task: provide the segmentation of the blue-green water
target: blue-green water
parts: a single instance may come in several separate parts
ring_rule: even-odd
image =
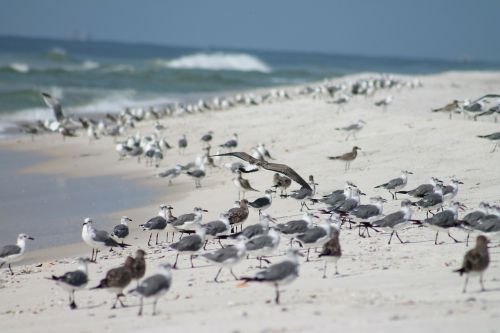
[[[109,42],[73,41],[11,37],[0,37],[0,135],[4,128],[18,121],[29,121],[51,118],[52,114],[44,104],[39,92],[47,92],[60,99],[68,113],[116,112],[127,106],[141,106],[160,105],[192,98],[199,95],[261,87],[308,82],[364,71],[421,74],[433,73],[450,70],[481,70],[500,69],[500,63],[491,63],[471,61],[423,60],[308,53],[272,52],[241,50],[205,49],[138,44],[129,44]]]
[[[20,169],[42,162],[46,158],[28,153],[0,149],[0,185],[2,189],[0,193],[0,245],[15,243],[18,233],[25,233],[36,238],[33,242],[29,244],[30,249],[36,249],[68,244],[81,241],[81,232],[84,217],[92,217],[99,227],[110,230],[113,225],[118,224],[119,220],[113,221],[107,216],[110,212],[143,206],[154,201],[157,191],[142,185],[134,184],[116,177],[86,177],[74,178],[58,175],[34,174],[18,173]],[[134,221],[138,224],[143,221]]]

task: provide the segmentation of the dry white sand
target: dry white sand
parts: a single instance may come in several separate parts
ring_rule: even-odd
[[[299,278],[292,284],[283,288],[281,305],[273,305],[274,290],[268,286],[251,283],[241,288],[225,270],[220,285],[211,282],[218,268],[196,259],[197,268],[191,270],[185,258],[179,263],[180,269],[174,271],[172,289],[159,303],[159,315],[151,317],[151,306],[146,305],[144,317],[136,317],[138,300],[130,295],[125,302],[131,307],[110,311],[113,296],[105,291],[83,291],[76,294],[79,310],[69,311],[66,293],[45,277],[75,269],[75,257],[90,254],[90,249],[80,244],[28,253],[24,263],[43,262],[41,267],[30,264],[15,267],[16,275],[11,277],[4,268],[0,274],[0,315],[2,332],[176,332],[211,331],[215,332],[412,331],[494,332],[500,330],[500,254],[498,248],[491,248],[491,264],[485,275],[486,292],[479,292],[478,280],[471,279],[468,293],[462,294],[463,279],[451,271],[460,266],[466,248],[464,243],[454,244],[445,234],[439,237],[445,244],[434,246],[434,232],[426,228],[409,228],[399,234],[410,243],[387,245],[388,235],[380,233],[370,238],[359,238],[356,230],[343,229],[340,236],[344,254],[339,263],[340,276],[334,276],[332,266],[327,279],[321,279],[323,263],[313,253],[311,262],[301,264]],[[498,131],[499,125],[488,119],[474,122],[457,115],[451,122],[446,114],[431,113],[430,109],[444,105],[454,99],[472,98],[500,91],[500,74],[483,72],[452,73],[420,77],[424,87],[379,92],[372,98],[356,97],[342,112],[337,112],[337,106],[309,98],[299,98],[291,101],[162,120],[167,127],[165,133],[172,145],[184,132],[190,140],[186,155],[181,156],[174,150],[168,152],[163,166],[192,161],[200,151],[199,137],[209,129],[215,132],[215,143],[224,142],[234,132],[240,133],[240,149],[246,151],[259,142],[264,142],[278,161],[290,165],[305,177],[314,173],[321,194],[342,187],[346,180],[351,180],[369,195],[381,194],[390,200],[388,192],[372,188],[398,175],[401,169],[412,170],[407,188],[412,188],[435,176],[448,179],[454,175],[463,181],[457,199],[470,207],[476,207],[480,201],[500,202],[500,153],[490,153],[493,144],[475,136]],[[6,148],[40,152],[52,156],[51,160],[21,172],[58,173],[70,176],[115,175],[161,188],[163,195],[146,207],[113,213],[117,217],[125,213],[137,222],[132,224],[131,249],[109,255],[90,267],[90,287],[97,285],[108,269],[122,263],[124,256],[145,245],[148,233],[139,231],[137,226],[156,214],[157,206],[163,202],[174,205],[176,215],[191,211],[194,206],[201,206],[209,210],[203,221],[210,221],[229,208],[237,198],[237,192],[231,181],[233,177],[227,170],[211,170],[201,189],[194,190],[192,179],[181,175],[169,188],[165,180],[152,177],[156,171],[130,159],[118,163],[112,139],[106,138],[88,145],[86,136],[62,142],[58,136],[42,136],[32,144],[28,138],[1,143]],[[148,248],[148,274],[153,273],[160,262],[173,262],[174,253],[156,247]],[[344,141],[344,136],[333,129],[363,118],[368,123],[355,141]],[[327,160],[326,156],[348,152],[354,144],[362,147],[362,153],[346,173],[342,162]],[[276,199],[268,212],[277,217],[298,214],[298,202]],[[247,176],[255,187],[262,191],[271,185],[272,172],[262,171]],[[256,260],[245,260],[233,270],[238,275],[251,275],[258,271]],[[373,101],[393,94],[394,102],[385,112],[373,106]],[[383,209],[392,213],[399,205],[399,201],[389,201]],[[152,122],[139,124],[141,133],[152,133]],[[258,217],[253,210],[247,223],[254,223]],[[452,231],[456,238],[465,239],[463,231]],[[81,224],[83,217],[75,217],[75,223]],[[272,257],[274,263],[281,257]]]

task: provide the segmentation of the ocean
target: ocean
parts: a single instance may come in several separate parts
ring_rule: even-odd
[[[77,41],[16,37],[0,37],[0,136],[20,122],[52,118],[52,113],[44,104],[39,92],[47,92],[61,100],[67,113],[75,114],[117,112],[128,106],[158,106],[216,94],[222,94],[246,89],[304,83],[366,71],[386,73],[426,74],[452,70],[500,70],[500,64],[476,61],[428,60],[292,52],[275,52],[229,49],[205,49],[144,44],[132,44],[112,42]]]

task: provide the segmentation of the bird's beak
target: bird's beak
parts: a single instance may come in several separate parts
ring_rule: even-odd
[[[386,199],[382,198],[382,202],[386,203],[388,201]]]
[[[26,239],[33,240],[34,240],[34,238],[30,236]]]
[[[361,192],[358,194],[365,196],[366,196],[366,193],[362,192]]]
[[[201,210],[204,212],[208,212],[209,211],[205,209]]]
[[[408,172],[408,174],[413,174],[411,175],[415,174],[412,172]]]
[[[88,223],[85,222],[81,225],[86,225]]]
[[[270,218],[270,222],[271,221],[275,223],[279,222],[276,220],[278,219],[272,218]]]
[[[465,184],[463,182],[459,181],[457,182],[460,184]]]

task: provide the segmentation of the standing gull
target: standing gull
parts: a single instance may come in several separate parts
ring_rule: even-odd
[[[457,195],[458,191],[458,186],[464,183],[459,180],[455,179],[452,179],[450,184],[444,187],[443,190],[443,200],[446,201],[450,201]]]
[[[158,177],[165,178],[167,178],[169,182],[169,186],[170,184],[171,186],[172,180],[180,175],[182,170],[182,166],[180,165],[176,165],[174,168],[168,169],[158,174]]]
[[[152,235],[154,230],[156,230],[156,240],[155,244],[158,245],[158,235],[160,231],[165,229],[167,225],[166,215],[167,205],[163,204],[159,206],[159,211],[158,215],[150,219],[144,224],[139,225],[139,227],[143,228],[143,230],[147,230],[151,231],[147,245],[150,246]]]
[[[367,228],[371,228],[371,222],[380,216],[383,212],[383,204],[386,200],[379,196],[370,198],[371,204],[360,205],[348,213],[351,215],[362,220],[359,224],[359,232],[363,225],[368,236],[370,236]],[[362,236],[361,232],[359,236]]]
[[[275,287],[275,304],[280,304],[280,295],[279,286],[289,284],[298,277],[299,273],[298,269],[299,265],[298,256],[301,255],[298,249],[292,249],[294,248],[288,250],[287,256],[285,260],[279,263],[271,265],[266,269],[258,273],[253,277],[244,277],[240,280],[247,282],[251,281],[268,283]]]
[[[196,226],[196,233],[192,235],[188,235],[177,242],[170,245],[170,247],[177,252],[175,261],[173,266],[174,270],[177,266],[177,262],[180,254],[190,255],[190,259],[191,267],[194,268],[193,261],[193,255],[199,252],[203,247],[205,243],[205,229],[200,226]]]
[[[397,199],[397,191],[400,190],[406,186],[409,174],[413,174],[413,173],[409,171],[403,170],[401,173],[400,177],[399,177],[392,179],[386,183],[376,186],[374,187],[377,188],[382,188],[387,189],[392,196],[393,199]]]
[[[79,258],[78,263],[78,269],[74,271],[67,272],[60,276],[53,275],[50,279],[69,293],[69,305],[72,310],[77,308],[74,295],[75,291],[83,289],[87,286],[88,282],[88,271],[87,264],[91,260],[84,258]]]
[[[370,225],[380,228],[384,230],[391,231],[391,234],[388,243],[390,245],[392,237],[395,234],[398,239],[401,243],[404,243],[400,238],[397,231],[402,228],[406,226],[411,217],[411,200],[403,200],[401,203],[401,209],[398,211],[387,215],[383,218],[379,220],[375,221]]]
[[[272,227],[267,234],[256,235],[247,241],[245,245],[247,252],[253,253],[259,261],[259,268],[262,268],[262,260],[267,260],[264,257],[272,254],[278,247],[280,240],[280,234]]]
[[[190,170],[192,171],[187,171],[186,174],[190,176],[194,179],[196,189],[201,187],[201,179],[203,179],[206,175],[205,169],[205,165],[204,161],[202,161],[198,169]]]
[[[434,189],[434,192],[430,193],[427,194],[418,201],[411,204],[427,211],[427,217],[431,210],[438,209],[442,207],[443,203],[443,188],[442,184],[437,183]]]
[[[272,195],[273,191],[269,189],[265,191],[265,196],[263,197],[258,198],[252,202],[249,202],[249,206],[253,208],[258,210],[260,216],[262,213],[262,211],[267,209],[271,206],[272,202]]]
[[[416,198],[422,198],[426,195],[434,192],[434,190],[437,184],[442,182],[437,178],[432,176],[428,184],[422,184],[417,187],[414,189],[407,191],[398,191],[395,193],[406,194]]]
[[[126,216],[123,216],[120,221],[120,224],[116,225],[113,229],[112,236],[114,236],[122,240],[122,245],[124,241],[124,240],[129,234],[129,230],[128,223],[132,221],[131,219]]]
[[[310,212],[305,212],[302,219],[296,220],[292,220],[282,224],[278,224],[275,229],[279,230],[283,235],[290,237],[290,246],[294,238],[298,235],[303,234],[309,229],[313,227],[313,220],[314,215]]]
[[[355,140],[356,138],[356,133],[357,133],[362,130],[366,122],[362,120],[358,120],[357,122],[345,127],[337,128],[336,129],[336,130],[345,132],[347,135],[345,139],[345,141],[347,141],[351,135]]]
[[[205,143],[207,145],[209,145],[213,138],[213,132],[214,131],[210,130],[208,132],[201,137],[201,141]]]
[[[92,248],[91,260],[95,262],[97,260],[98,252],[100,252],[100,249],[118,247],[125,248],[130,246],[129,244],[119,243],[114,239],[110,235],[107,231],[94,229],[93,222],[90,218],[85,218],[83,225],[82,232],[82,238],[85,243]]]
[[[468,282],[469,276],[479,275],[479,279],[482,291],[486,290],[485,289],[483,283],[483,275],[486,269],[488,268],[490,259],[489,257],[488,246],[489,241],[485,236],[479,235],[476,240],[476,244],[475,248],[468,251],[465,256],[463,262],[462,267],[454,272],[457,272],[461,275],[466,273],[465,283],[463,289],[463,293],[465,293]]]
[[[25,234],[18,234],[17,241],[16,245],[6,245],[0,248],[0,269],[4,264],[8,264],[11,275],[14,275],[14,272],[12,271],[11,264],[19,261],[23,258],[26,246],[26,240],[34,240],[34,238],[29,236]]]
[[[234,245],[219,249],[215,252],[203,254],[202,257],[208,261],[217,265],[220,267],[214,279],[215,282],[219,282],[218,278],[221,272],[224,267],[229,268],[230,272],[235,279],[238,280],[238,277],[234,273],[232,269],[235,265],[239,263],[244,257],[246,253],[246,249],[245,245],[246,239],[243,237],[241,237],[238,242]]]
[[[296,236],[297,240],[301,243],[303,247],[307,248],[307,254],[306,261],[309,261],[309,257],[310,249],[319,247],[323,246],[330,238],[334,222],[341,224],[338,219],[332,217],[322,221],[318,226],[314,226],[310,228],[303,234]]]
[[[486,135],[478,135],[479,138],[484,138],[492,141],[496,141],[496,142],[491,152],[495,152],[496,149],[500,143],[500,132],[497,132]]]
[[[194,212],[180,215],[172,222],[172,226],[178,231],[182,232],[184,230],[193,230],[200,225],[203,216],[203,212],[208,212],[208,211],[199,207],[194,207],[193,211]]]
[[[234,133],[232,138],[227,141],[224,143],[220,145],[220,147],[225,148],[231,150],[237,147],[238,145],[238,135],[235,133]]]
[[[185,134],[183,134],[181,138],[178,141],[178,145],[179,151],[182,155],[183,154],[188,144]]]
[[[152,316],[156,315],[156,309],[157,303],[160,297],[166,293],[170,288],[172,281],[172,275],[171,268],[170,264],[161,264],[158,273],[147,278],[135,289],[131,291],[136,293],[140,295],[140,306],[139,310],[138,315],[141,316],[143,312],[143,298],[153,298],[153,309]]]
[[[100,283],[95,287],[90,289],[105,289],[112,293],[116,295],[115,300],[111,309],[115,309],[118,301],[122,307],[126,307],[123,303],[120,298],[125,296],[122,291],[131,283],[132,277],[131,266],[133,262],[133,257],[127,257],[126,261],[122,266],[115,268],[111,269],[106,273],[106,277],[100,281]]]
[[[219,237],[228,235],[231,230],[231,226],[229,220],[229,213],[225,213],[221,214],[219,219],[214,221],[209,222],[203,225],[206,231],[206,241],[204,246],[204,250],[208,240],[214,239]],[[219,238],[219,246],[223,247],[221,243]]]
[[[267,233],[269,229],[269,225],[270,221],[276,222],[276,220],[266,213],[263,213],[263,214],[259,216],[259,223],[254,224],[246,227],[239,233],[237,233],[233,236],[231,237],[242,236],[246,238],[249,239],[259,235],[267,234]]]
[[[361,150],[361,148],[356,146],[354,146],[351,152],[343,154],[343,155],[336,156],[332,156],[328,157],[329,159],[334,160],[341,160],[345,162],[346,162],[345,167],[345,171],[347,171],[350,167],[350,163],[357,158],[358,150]]]
[[[461,223],[458,220],[458,209],[465,207],[456,201],[452,205],[443,211],[436,214],[430,218],[424,219],[423,224],[428,226],[432,229],[436,231],[435,246],[437,243],[439,231],[447,230],[448,236],[452,239],[457,243],[457,240],[451,236],[449,229],[457,226]]]

